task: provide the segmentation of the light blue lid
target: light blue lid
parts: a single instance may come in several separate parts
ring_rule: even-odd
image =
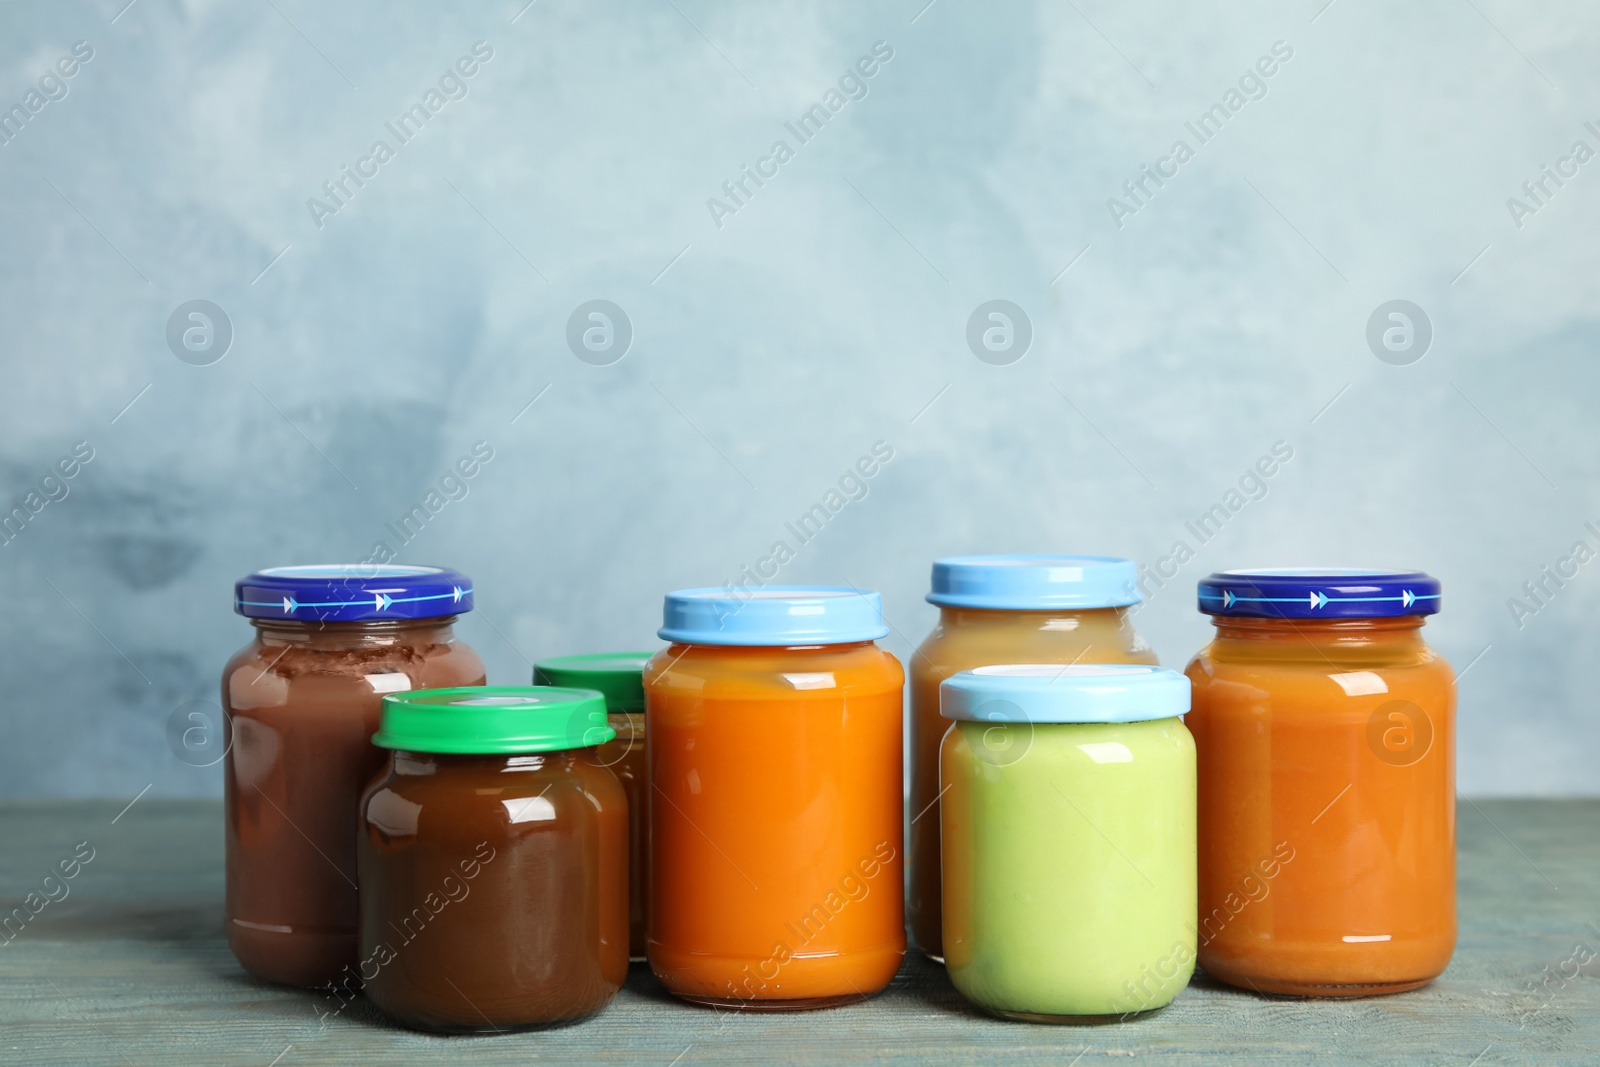
[[[732,646],[778,646],[838,644],[877,640],[889,634],[888,627],[883,624],[880,593],[844,587],[804,586],[773,586],[750,590],[707,587],[674,591],[665,597],[663,627],[657,632],[662,639],[677,643]]]
[[[925,599],[939,606],[1010,610],[1089,609],[1129,606],[1142,600],[1137,588],[1137,571],[1133,560],[1118,557],[1039,554],[983,555],[951,557],[934,561],[932,572],[932,591]]]
[[[1113,723],[1151,720],[1182,715],[1190,709],[1190,682],[1186,676],[1169,668],[1127,664],[1105,665],[1018,664],[987,666],[958,673],[941,683],[940,713],[943,718],[973,721],[1049,723]]]

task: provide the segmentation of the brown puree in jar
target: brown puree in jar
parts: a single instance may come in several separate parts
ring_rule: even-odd
[[[594,748],[521,754],[430,754],[396,750],[388,776],[373,785],[363,800],[359,864],[362,899],[360,979],[371,1002],[406,1026],[444,1032],[496,1032],[573,1022],[600,1010],[620,988],[628,972],[627,811],[623,789],[610,771],[597,763]]]
[[[332,982],[357,961],[356,820],[359,794],[385,764],[387,754],[369,742],[379,723],[382,694],[399,690],[484,684],[484,666],[475,651],[452,636],[453,616],[422,619],[325,623],[255,619],[256,640],[229,660],[223,675],[222,696],[230,727],[225,769],[226,845],[226,927],[230,950],[248,971],[272,981],[311,987]]]
[[[610,768],[627,795],[630,845],[629,872],[629,932],[630,959],[642,961],[646,958],[646,906],[648,898],[649,853],[648,821],[649,785],[644,712],[635,712],[613,712],[608,715],[608,722],[616,732],[616,738],[598,748],[598,762]]]
[[[541,659],[534,664],[534,685],[596,690],[605,698],[609,724],[617,736],[598,747],[598,762],[610,768],[622,785],[628,800],[630,840],[629,876],[630,924],[630,958],[641,962],[646,959],[646,907],[649,897],[649,787],[643,670],[654,654],[650,652],[612,652],[572,655]]]

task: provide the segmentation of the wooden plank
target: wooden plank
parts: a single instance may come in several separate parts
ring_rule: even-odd
[[[0,805],[0,900],[9,911],[83,841],[95,851],[60,901],[49,904],[0,953],[0,1062],[26,1064],[319,1064],[732,1063],[1074,1063],[1123,1062],[1127,1057],[1186,1064],[1331,1062],[1594,1064],[1600,1058],[1600,957],[1566,980],[1558,972],[1578,944],[1600,952],[1600,800],[1462,802],[1460,810],[1460,942],[1454,962],[1439,982],[1412,994],[1358,1001],[1262,999],[1199,978],[1172,1007],[1151,1017],[1102,1026],[1049,1027],[997,1021],[970,1010],[935,965],[910,960],[889,991],[864,1005],[794,1015],[722,1014],[677,1003],[638,965],[613,1006],[589,1022],[554,1031],[507,1036],[439,1038],[394,1029],[360,1000],[330,1021],[318,1018],[317,997],[255,981],[236,967],[221,937],[221,815],[218,803],[145,799],[120,815],[122,802],[13,803]]]

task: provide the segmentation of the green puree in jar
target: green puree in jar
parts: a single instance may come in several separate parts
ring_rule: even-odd
[[[944,937],[947,969],[957,989],[977,1006],[1003,1016],[1044,1021],[1139,1012],[1167,1005],[1188,984],[1196,956],[1196,872],[1195,745],[1178,715],[1188,708],[1188,680],[1168,669],[1128,666],[1075,667],[1020,665],[966,671],[944,684],[941,714],[957,720],[944,739],[941,756]],[[1069,719],[1135,718],[1136,721],[1047,721]]]

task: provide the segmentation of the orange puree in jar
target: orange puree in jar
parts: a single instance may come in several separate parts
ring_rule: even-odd
[[[1422,639],[1423,614],[1437,611],[1438,582],[1415,572],[1224,572],[1201,583],[1201,609],[1215,614],[1216,638],[1187,667],[1193,686],[1193,710],[1186,721],[1198,747],[1199,963],[1214,978],[1259,992],[1315,996],[1363,996],[1414,989],[1441,974],[1451,957],[1456,937],[1455,873],[1454,686],[1452,669]]]
[[[1131,623],[1129,608],[1139,602],[1134,562],[1116,557],[1049,555],[977,555],[935,560],[929,601],[940,607],[940,621],[910,659],[910,810],[908,918],[914,943],[926,956],[943,963],[941,890],[941,743],[951,724],[940,715],[940,683],[963,670],[1005,664],[1157,664],[1157,657]]]
[[[695,589],[670,595],[663,637],[675,643],[654,657],[645,673],[651,790],[651,861],[647,953],[652,968],[671,993],[690,1001],[760,1010],[824,1007],[865,998],[885,987],[899,968],[905,949],[902,897],[902,669],[894,657],[871,642],[882,634],[877,594],[804,588],[764,589],[760,600],[741,601],[748,593]],[[691,617],[697,608],[715,612],[703,628]],[[731,638],[771,642],[764,645],[710,644]]]

